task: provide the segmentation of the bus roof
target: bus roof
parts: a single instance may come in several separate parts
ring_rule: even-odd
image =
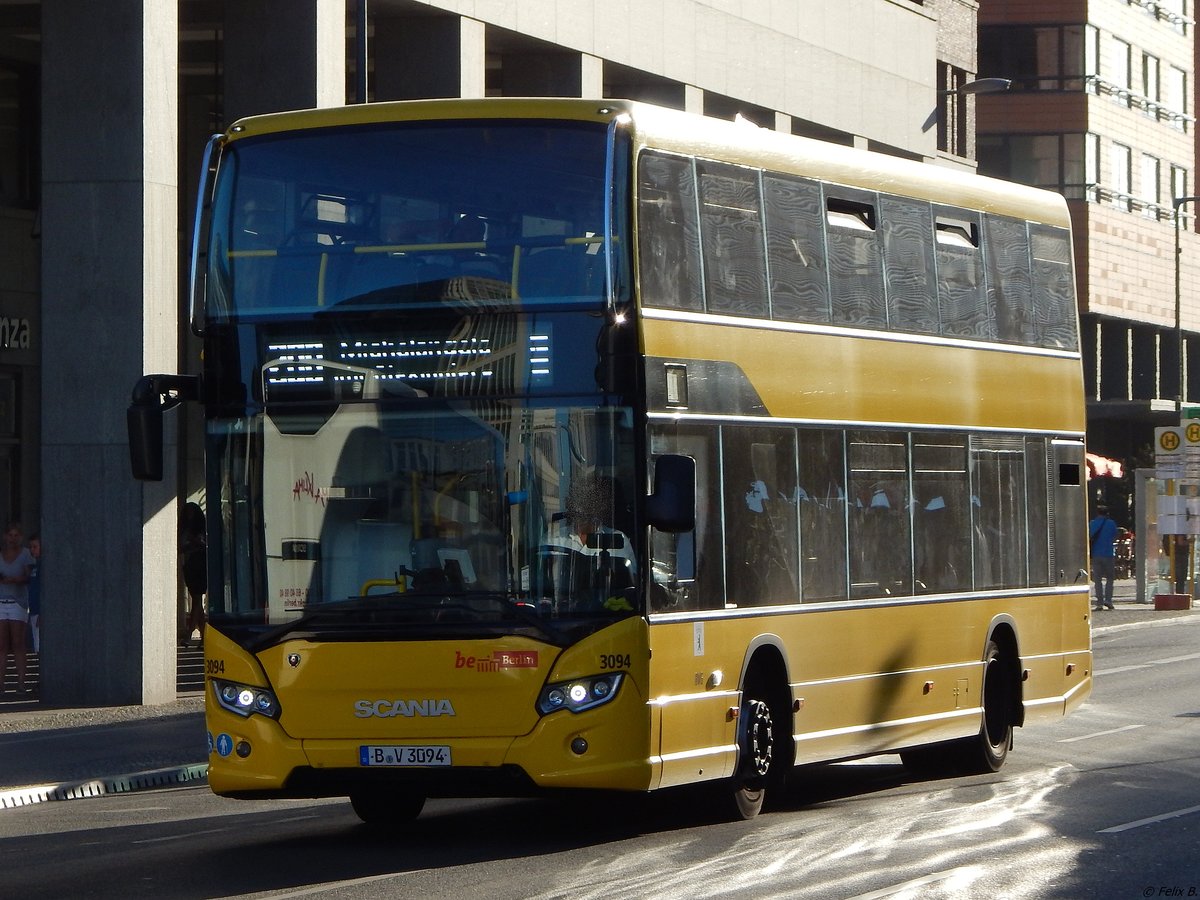
[[[560,119],[606,123],[621,115],[629,118],[636,148],[663,150],[821,180],[852,187],[911,197],[1066,227],[1071,225],[1065,200],[1057,193],[996,179],[945,166],[903,159],[895,156],[777,132],[743,121],[734,122],[692,114],[641,102],[615,99],[531,98],[488,98],[397,101],[273,113],[240,119],[226,132],[226,140],[297,130],[407,121],[488,119]]]

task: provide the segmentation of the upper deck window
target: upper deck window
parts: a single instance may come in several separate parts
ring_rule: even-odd
[[[825,325],[1072,351],[1078,349],[1069,230],[990,212],[932,203],[928,198],[896,195],[765,170],[649,150],[639,155],[637,191],[640,302],[645,306],[816,325]]]
[[[297,316],[333,308],[357,310],[446,305],[510,308],[549,303],[600,303],[605,296],[604,207],[606,129],[601,123],[488,120],[400,123],[300,131],[235,141],[224,151],[216,194],[209,257],[208,314],[215,318]]]

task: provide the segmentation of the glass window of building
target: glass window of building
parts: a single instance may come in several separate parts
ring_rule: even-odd
[[[1084,158],[1085,199],[1091,202],[1098,201],[1099,188],[1102,183],[1100,164],[1100,138],[1098,134],[1089,133],[1084,136],[1085,160]]]
[[[1098,29],[1092,25],[1086,25],[1084,31],[1084,73],[1094,91],[1097,86],[1096,78],[1100,73],[1099,58],[1100,34]]]
[[[1132,88],[1132,49],[1129,43],[1114,36],[1110,41],[1108,70],[1109,80],[1116,89],[1113,95],[1116,101],[1125,105],[1129,105],[1130,95]]]
[[[1147,218],[1158,218],[1161,199],[1160,178],[1160,162],[1158,158],[1148,154],[1141,154],[1140,196],[1144,203],[1143,211]]]
[[[1165,84],[1164,103],[1171,114],[1171,124],[1179,130],[1186,130],[1186,115],[1188,111],[1187,94],[1187,72],[1175,66],[1168,66],[1165,78]]]
[[[1143,53],[1142,60],[1142,92],[1145,97],[1157,103],[1161,99],[1160,88],[1160,62],[1158,58],[1148,53]]]
[[[1130,207],[1130,192],[1132,153],[1129,147],[1114,143],[1112,148],[1111,159],[1111,182],[1113,194],[1112,201],[1114,206],[1127,211]]]
[[[1189,182],[1188,173],[1187,169],[1179,166],[1172,165],[1170,171],[1172,199],[1189,196],[1189,192],[1188,188]],[[1183,217],[1180,222],[1186,222],[1187,209],[1186,205],[1179,207],[1179,214]]]

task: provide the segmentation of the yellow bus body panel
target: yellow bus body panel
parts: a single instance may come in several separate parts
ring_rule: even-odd
[[[905,601],[888,605],[868,601],[775,611],[743,610],[741,617],[721,613],[677,621],[661,615],[651,624],[651,698],[660,719],[658,754],[662,767],[657,787],[727,776],[734,766],[739,682],[751,651],[768,643],[777,647],[785,659],[794,706],[793,730],[797,764],[885,753],[920,744],[979,734],[982,722],[981,696],[984,648],[993,628],[1002,623],[1015,631],[1023,677],[1022,698],[1026,721],[1063,715],[1088,696],[1092,680],[1088,596],[1085,590],[1068,593]]]
[[[443,745],[449,747],[454,766],[487,769],[516,765],[536,787],[649,789],[651,773],[648,755],[650,724],[646,692],[649,664],[646,621],[632,616],[564,650],[525,638],[508,637],[455,641],[282,643],[253,657],[212,628],[206,636],[206,720],[211,740],[228,735],[228,745],[249,744],[249,755],[210,753],[209,783],[217,794],[284,793],[295,769],[360,770],[360,747],[367,745]],[[543,685],[618,670],[624,678],[612,702],[578,713],[562,710],[541,716],[535,706]],[[213,698],[213,677],[274,689],[281,709],[278,721],[255,714],[246,718],[222,708]],[[588,749],[579,754],[571,746],[581,737]]]
[[[915,345],[910,341],[879,335],[871,337],[819,332],[799,334],[741,323],[741,327],[649,318],[644,320],[644,348],[647,356],[673,359],[736,360],[773,417],[830,422],[899,423],[915,427],[945,425],[986,430],[1012,428],[1081,434],[1085,427],[1082,398],[1082,368],[1078,357],[1037,354],[996,347],[965,347],[930,341]]]

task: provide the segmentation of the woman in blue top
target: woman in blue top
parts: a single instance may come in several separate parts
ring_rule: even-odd
[[[13,655],[19,685],[18,690],[23,693],[28,691],[25,681],[27,660],[26,649],[26,626],[28,615],[28,594],[27,587],[35,560],[23,543],[23,529],[19,523],[14,522],[6,527],[0,546],[0,694],[5,690],[4,682],[9,652]]]

